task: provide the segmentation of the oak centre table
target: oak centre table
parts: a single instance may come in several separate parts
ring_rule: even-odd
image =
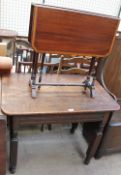
[[[30,74],[11,74],[10,78],[6,76],[2,77],[2,112],[7,115],[10,121],[10,163],[9,167],[11,172],[14,173],[16,168],[17,156],[17,147],[18,143],[17,134],[18,126],[21,121],[26,118],[28,122],[37,119],[35,124],[39,123],[37,122],[50,124],[55,123],[68,123],[91,122],[98,122],[99,126],[92,141],[88,146],[88,148],[84,162],[86,164],[88,164],[90,160],[96,153],[100,144],[102,137],[104,133],[104,130],[108,123],[110,119],[111,115],[113,111],[119,110],[119,106],[113,99],[101,86],[96,80],[95,83],[95,97],[90,99],[89,93],[82,93],[84,87],[60,86],[42,86],[39,91],[36,99],[32,99],[30,93],[31,95],[31,89],[28,84]],[[43,83],[61,82],[72,83],[80,83],[86,78],[79,75],[68,75],[46,74],[48,75],[43,75],[42,80]]]

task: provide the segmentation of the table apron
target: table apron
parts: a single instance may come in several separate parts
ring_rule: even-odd
[[[19,123],[19,125],[33,124],[44,123],[44,124],[53,123],[53,124],[55,123],[59,124],[60,123],[71,123],[88,122],[95,122],[102,121],[104,117],[104,114],[106,113],[90,113],[86,114],[85,113],[81,114],[51,114],[32,115],[28,116],[24,115],[20,116],[13,116]]]

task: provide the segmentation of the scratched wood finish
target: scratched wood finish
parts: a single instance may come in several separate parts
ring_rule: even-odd
[[[115,94],[117,98],[121,100],[121,33],[118,34],[120,35],[116,37],[115,43],[111,53],[108,57],[104,67],[104,81],[107,87],[111,92]]]
[[[40,52],[44,53],[49,52],[49,53],[76,54],[96,56],[105,56],[109,54],[113,45],[115,35],[119,23],[119,19],[117,18],[107,16],[103,16],[86,12],[66,9],[59,8],[47,6],[37,5],[33,5],[31,9],[30,23],[29,32],[29,40],[31,43],[33,48],[36,52]]]
[[[73,114],[88,113],[95,112],[114,111],[119,109],[119,105],[113,100],[99,84],[96,80],[96,94],[95,98],[90,98],[89,92],[88,91],[86,95],[81,92],[83,91],[83,87],[62,87],[50,86],[52,87],[45,86],[41,87],[39,91],[36,99],[32,99],[31,96],[31,89],[28,84],[29,76],[30,75],[22,74],[11,74],[11,76],[9,77],[3,77],[2,80],[2,110],[5,114],[10,115],[29,115],[27,116],[34,114],[34,115],[39,114],[69,114],[69,113]],[[86,78],[79,75],[75,75],[49,74],[47,75],[43,75],[42,81],[43,83],[48,82],[52,83],[53,82],[62,82],[69,83],[74,82],[74,83],[78,82],[82,82]]]

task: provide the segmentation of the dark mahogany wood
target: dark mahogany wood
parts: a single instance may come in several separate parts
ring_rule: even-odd
[[[31,12],[30,22],[29,35],[29,40],[32,45],[33,49],[37,52],[45,53],[47,52],[51,53],[74,54],[87,55],[103,57],[109,54],[112,48],[115,36],[119,22],[119,19],[112,17],[99,15],[97,14],[89,13],[81,11],[72,10],[40,5],[32,5]]]

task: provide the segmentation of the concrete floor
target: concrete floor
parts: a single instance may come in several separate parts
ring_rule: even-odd
[[[84,165],[83,162],[84,157],[86,148],[87,148],[87,145],[82,136],[80,127],[77,129],[74,135],[70,135],[69,130],[70,126],[64,126],[56,125],[58,126],[53,126],[53,127],[52,131],[48,131],[46,128],[43,133],[39,129],[39,128],[24,129],[19,132],[19,145],[18,160],[17,169],[15,175],[40,175],[38,174],[45,175],[75,175],[73,174],[80,175],[121,175],[121,154],[115,154],[108,156],[104,156],[100,159],[96,161],[93,157],[89,165]],[[11,173],[7,172],[7,175]]]

